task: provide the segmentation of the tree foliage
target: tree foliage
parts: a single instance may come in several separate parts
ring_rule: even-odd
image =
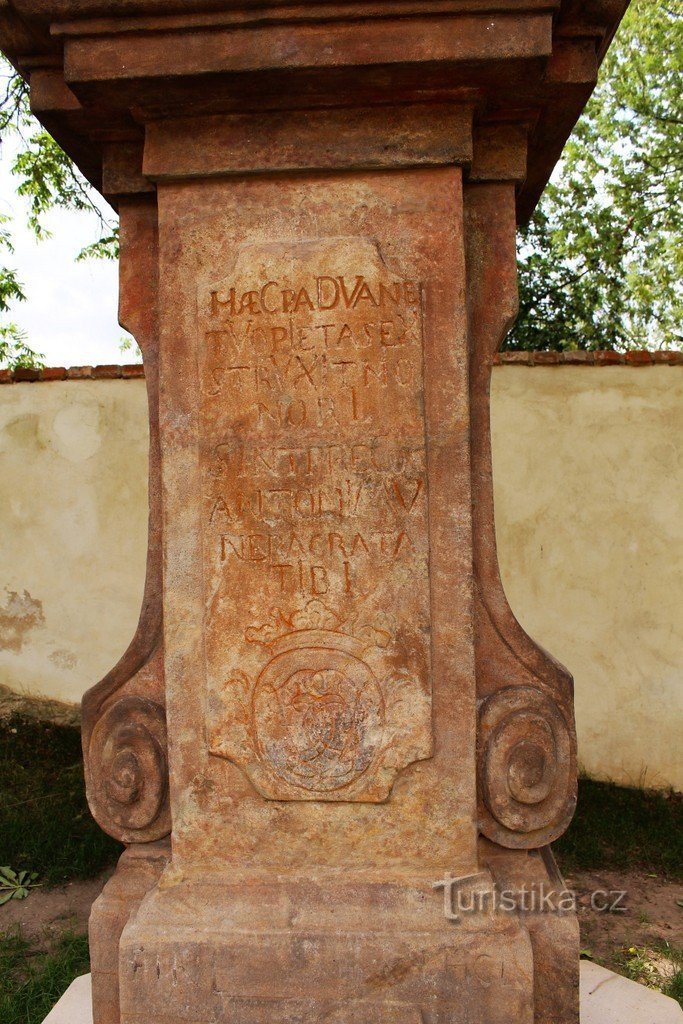
[[[632,0],[601,69],[600,81],[563,154],[563,158],[529,225],[521,231],[519,248],[520,314],[505,347],[522,349],[679,348],[683,339],[683,303],[680,286],[683,270],[683,0]]]
[[[16,192],[28,201],[27,225],[38,240],[45,239],[50,234],[45,227],[45,215],[51,210],[57,208],[94,212],[99,219],[100,237],[80,252],[78,260],[93,256],[117,257],[118,253],[117,223],[107,218],[96,201],[94,192],[72,162],[54,140],[31,115],[28,98],[28,86],[0,56],[0,146],[15,137],[20,143],[11,169],[17,180]],[[14,251],[11,232],[12,222],[8,214],[0,211],[0,365],[16,366],[41,364],[42,357],[32,349],[30,341],[10,317],[10,304],[27,298],[12,262]]]

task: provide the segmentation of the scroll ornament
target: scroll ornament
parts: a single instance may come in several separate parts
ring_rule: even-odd
[[[522,849],[535,848],[552,842],[564,832],[574,811],[576,800],[576,760],[573,724],[567,719],[558,702],[540,688],[519,685],[502,688],[484,700],[479,713],[479,751],[478,778],[483,815],[480,827],[486,837],[505,847]]]
[[[167,743],[165,713],[161,705],[149,699],[134,695],[126,695],[111,704],[98,719],[91,733],[87,753],[89,802],[95,818],[105,831],[124,842],[149,842],[167,835],[171,829],[168,789]]]

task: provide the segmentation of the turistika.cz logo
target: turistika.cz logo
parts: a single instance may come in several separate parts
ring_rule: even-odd
[[[433,882],[433,890],[443,889],[443,910],[445,918],[456,923],[468,914],[513,913],[537,914],[542,913],[576,913],[579,901],[577,893],[573,889],[553,887],[544,883],[525,885],[515,888],[502,888],[484,872],[465,876],[452,876],[447,872],[443,879]],[[598,889],[588,894],[590,907],[596,913],[617,913],[626,911],[625,899],[628,893],[624,890],[606,890]]]

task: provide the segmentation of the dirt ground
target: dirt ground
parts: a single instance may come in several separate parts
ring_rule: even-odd
[[[35,888],[25,900],[11,900],[0,907],[0,932],[5,932],[19,926],[25,936],[35,938],[39,947],[42,940],[52,938],[57,932],[70,931],[79,934],[86,932],[91,906],[112,873],[112,869],[92,880],[71,882],[63,886],[51,888]]]
[[[582,949],[594,960],[613,970],[623,973],[623,959],[633,959],[632,949],[656,949],[666,942],[679,949],[683,946],[683,905],[683,885],[666,881],[640,872],[618,872],[606,870],[598,872],[580,872],[566,879],[567,886],[577,893]],[[601,894],[620,891],[626,892],[621,904],[625,909],[612,912],[596,911],[591,906],[591,893],[600,892],[597,901],[602,907],[609,899]]]
[[[665,942],[680,949],[683,945],[683,908],[677,901],[683,902],[683,886],[638,872],[579,872],[566,880],[568,887],[577,893],[582,949],[598,962],[614,970],[623,970],[623,961],[632,947],[656,948]],[[25,901],[12,900],[0,908],[0,931],[6,931],[18,924],[24,933],[39,938],[69,929],[77,933],[85,932],[91,905],[112,872],[107,872],[95,879],[83,882],[72,882],[62,887],[34,890]],[[600,912],[591,908],[591,892],[615,893],[624,889],[623,910]],[[596,898],[601,905],[608,901],[608,896]]]

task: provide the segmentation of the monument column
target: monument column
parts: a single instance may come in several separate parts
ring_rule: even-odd
[[[101,825],[129,846],[95,908],[90,927],[96,1024],[314,1024],[570,1022],[578,1019],[578,933],[575,915],[558,905],[563,884],[547,845],[567,828],[576,800],[576,763],[571,678],[517,623],[502,591],[495,552],[488,400],[491,364],[516,311],[515,229],[531,211],[587,96],[623,3],[518,4],[433,2],[241,5],[133,2],[122,11],[95,0],[10,0],[0,20],[0,42],[31,82],[33,108],[121,214],[121,319],[144,350],[150,405],[150,555],[141,624],[123,660],[84,699],[84,747],[90,804]],[[524,892],[556,894],[540,908],[519,897]]]

